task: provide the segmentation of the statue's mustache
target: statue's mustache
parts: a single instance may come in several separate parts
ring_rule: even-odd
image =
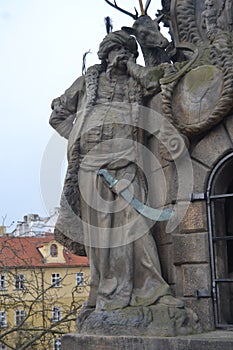
[[[127,54],[119,54],[119,56],[118,54],[116,58],[119,60],[128,60],[129,59],[129,55]]]

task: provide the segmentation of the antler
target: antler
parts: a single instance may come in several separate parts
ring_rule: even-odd
[[[139,3],[141,11],[142,16],[146,15],[145,14],[145,12],[143,6],[142,0],[139,0]]]
[[[138,13],[136,9],[135,10],[135,15],[123,9],[118,6],[115,0],[114,0],[114,4],[109,1],[110,0],[105,0],[109,5],[113,7],[127,15],[128,15],[134,19],[135,21],[138,17]]]
[[[147,14],[147,11],[150,5],[151,1],[152,0],[147,0],[145,7],[145,11],[144,9],[145,14]]]

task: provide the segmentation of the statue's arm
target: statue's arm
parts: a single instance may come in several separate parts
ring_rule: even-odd
[[[54,99],[51,106],[53,110],[49,120],[50,125],[62,136],[68,139],[70,133],[72,129],[78,107],[79,101],[82,96],[84,92],[84,77],[79,77],[71,86],[71,87],[66,90],[64,94],[59,97]]]
[[[145,95],[153,95],[158,93],[161,91],[160,84],[160,80],[164,75],[164,69],[163,65],[161,65],[154,67],[144,67],[140,65],[137,64],[131,60],[129,60],[127,64],[128,73],[145,89]]]

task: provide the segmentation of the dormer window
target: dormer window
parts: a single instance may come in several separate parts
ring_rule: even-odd
[[[53,257],[57,257],[58,255],[58,249],[56,244],[52,244],[50,247],[50,255]]]

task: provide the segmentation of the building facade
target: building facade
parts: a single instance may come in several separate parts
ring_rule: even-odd
[[[55,241],[53,234],[46,234],[42,237],[14,237],[6,235],[0,237],[0,249],[1,253],[0,272],[0,350],[11,349],[12,345],[16,349],[44,349],[59,350],[61,347],[60,339],[63,334],[70,332],[75,331],[75,321],[80,308],[88,296],[89,270],[88,261],[86,257],[80,257],[72,254],[65,248]]]

